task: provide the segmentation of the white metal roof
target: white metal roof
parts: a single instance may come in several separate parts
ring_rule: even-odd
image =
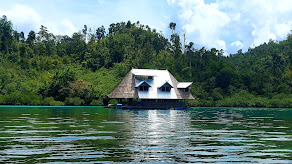
[[[178,83],[177,88],[186,88],[192,85],[192,82],[179,82],[179,85]]]
[[[138,99],[136,98],[143,99],[194,99],[190,92],[182,89],[182,88],[186,88],[190,86],[193,82],[187,82],[179,83],[168,70],[163,70],[143,69],[132,69],[124,78],[118,86],[114,90],[110,95],[109,93],[109,98],[133,98]],[[166,82],[170,84],[173,88],[170,89],[170,91],[162,91],[160,86],[166,83]],[[137,87],[145,84],[151,86],[147,91],[140,91]]]
[[[160,88],[166,84],[169,84],[171,87],[172,88],[174,87],[167,81],[165,81],[165,82],[159,85],[158,84],[158,88]]]
[[[159,75],[164,74],[169,72],[166,70],[161,70],[145,69],[132,69],[131,71],[134,75],[147,76],[157,76],[159,73]]]
[[[142,69],[131,69],[132,73],[137,76],[153,76],[153,79],[147,79],[143,81],[145,81],[151,86],[148,91],[138,91],[138,95],[140,99],[177,99],[177,96],[175,92],[174,88],[171,88],[170,92],[165,91],[161,91],[159,88],[161,84],[165,84],[167,81],[172,87],[173,85],[171,79],[170,74],[168,70],[162,70]],[[137,86],[143,80],[135,79],[135,85]]]

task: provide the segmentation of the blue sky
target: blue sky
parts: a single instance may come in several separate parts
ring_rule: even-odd
[[[41,25],[47,26],[49,31],[55,34],[65,34],[69,35],[82,29],[85,24],[93,29],[103,25],[107,28],[112,23],[131,20],[133,22],[140,21],[141,24],[145,24],[162,32],[165,36],[169,38],[171,32],[168,26],[170,22],[176,22],[177,26],[176,31],[180,36],[185,28],[187,42],[194,42],[196,48],[205,47],[209,49],[213,47],[225,50],[226,54],[235,53],[240,49],[246,51],[249,47],[253,47],[269,41],[270,39],[279,41],[285,39],[287,35],[292,29],[292,0],[183,0],[85,0],[81,1],[67,0],[23,0],[11,1],[1,0],[0,15],[5,15],[13,22],[15,30],[22,31],[27,35],[30,30],[38,31]]]

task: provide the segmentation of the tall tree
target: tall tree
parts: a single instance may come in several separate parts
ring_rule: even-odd
[[[36,34],[38,34],[37,39],[39,41],[45,41],[49,40],[49,33],[47,27],[46,27],[42,25],[41,24],[40,31]]]
[[[87,31],[87,25],[84,25],[84,28],[82,30],[83,36],[86,43]]]
[[[189,62],[189,67],[192,67],[191,61],[192,62],[191,58],[195,50],[194,48],[194,44],[195,43],[191,42],[189,44],[185,46],[185,53],[187,57],[187,59]]]
[[[11,45],[13,37],[12,36],[12,32],[13,32],[12,28],[12,24],[11,21],[8,21],[6,16],[4,14],[1,19],[0,17],[0,51],[5,51],[3,52],[8,53],[9,47]]]
[[[105,37],[105,29],[103,25],[97,29],[96,32],[96,38],[99,40]]]
[[[183,53],[185,53],[186,45],[186,37],[185,39],[186,35],[186,30],[184,28],[182,32],[183,32]]]
[[[172,31],[172,34],[174,34],[176,26],[176,23],[172,22],[170,22],[169,27]]]
[[[20,40],[23,42],[24,42],[25,38],[23,30],[19,35]]]
[[[31,30],[28,35],[26,42],[31,45],[33,42],[34,44],[35,38],[36,40],[36,35],[34,31],[32,30]]]
[[[127,29],[131,28],[132,25],[130,20],[129,20],[126,25],[126,28],[129,28]]]
[[[17,31],[13,31],[13,36],[15,40],[19,42],[19,33]]]

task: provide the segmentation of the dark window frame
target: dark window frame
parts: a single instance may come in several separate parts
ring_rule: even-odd
[[[166,86],[162,86],[161,89],[161,91],[166,92],[170,92],[171,88]]]
[[[138,89],[140,91],[148,91],[149,90],[149,86],[139,86]]]

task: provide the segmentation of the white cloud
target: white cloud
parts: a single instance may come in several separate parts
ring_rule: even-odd
[[[135,1],[131,0],[118,0],[112,1],[102,0],[75,2],[70,1],[72,0],[52,1],[27,0],[18,2],[8,1],[1,4],[0,12],[1,16],[5,14],[14,25],[14,30],[17,26],[17,31],[23,31],[27,35],[30,30],[38,32],[41,25],[47,26],[49,32],[56,34],[65,34],[71,36],[73,32],[77,32],[81,30],[85,24],[95,32],[94,28],[97,28],[103,25],[107,28],[111,23],[115,23],[123,21],[126,22],[130,19],[132,23],[139,21],[141,24],[148,25],[153,29],[154,27],[158,32],[161,31],[165,34],[168,29],[168,24],[170,21],[170,11],[166,1],[144,0]]]
[[[215,3],[206,4],[203,0],[167,0],[168,3],[173,6],[177,6],[179,16],[179,20],[183,27],[187,32],[187,40],[192,41],[197,45],[209,48],[214,47],[218,49],[224,48],[226,53],[234,53],[239,49],[247,50],[250,46],[257,46],[272,39],[273,40],[280,40],[285,39],[287,35],[292,28],[292,1],[288,0],[252,0],[254,1],[246,0],[222,0]]]
[[[169,23],[168,11],[163,6],[168,5],[164,2],[160,1],[158,1],[140,0],[139,1],[127,0],[121,0],[113,6],[116,9],[110,14],[114,14],[117,19],[117,21],[126,21],[130,20],[134,22],[140,21],[141,24],[148,25],[151,29],[155,28],[158,32],[159,31],[165,32],[166,31],[168,27],[165,23],[165,22]],[[116,23],[111,20],[110,19],[111,23]]]
[[[170,6],[171,5],[175,4],[176,0],[167,0],[167,2]]]
[[[276,38],[277,38],[275,34],[271,31],[270,26],[259,27],[255,26],[253,31],[252,34],[253,38],[254,36],[253,46],[256,46],[268,41],[268,40],[273,39],[271,40],[276,40]]]
[[[235,41],[237,42],[233,42],[229,45],[236,47],[240,49],[243,48],[243,44],[239,41]]]
[[[13,21],[11,22],[15,25],[14,28],[16,28],[16,25],[22,25],[22,24],[26,25],[28,24],[34,28],[34,30],[38,28],[41,21],[41,18],[39,14],[33,9],[25,5],[17,4],[8,10],[4,11],[0,11],[0,15],[6,15],[10,21],[11,20]]]
[[[289,23],[287,24],[282,23],[278,24],[275,25],[274,28],[276,36],[280,36],[278,37],[283,38],[287,37],[287,33],[289,33],[291,29],[292,25],[290,21],[290,25]]]
[[[48,26],[48,30],[54,34],[57,35],[66,35],[71,36],[73,33],[78,31],[76,27],[73,25],[71,21],[67,19],[62,19],[60,23],[55,22],[55,23],[53,22],[49,23]]]
[[[52,18],[47,16],[48,15],[53,15],[53,13],[48,14],[39,12],[33,8],[29,7],[28,5],[18,4],[12,4],[10,8],[8,7],[4,10],[0,11],[0,15],[6,15],[8,19],[12,21],[14,30],[15,29],[17,29],[17,31],[23,31],[27,35],[31,29],[37,32],[38,32],[41,25],[43,25],[47,27],[49,31],[55,34],[60,34],[64,35],[65,34],[70,36],[73,32],[77,32],[78,31],[71,21],[68,19],[63,19],[61,16]]]
[[[236,42],[232,42],[228,48],[229,52],[236,52],[241,49],[243,48],[243,43],[239,41],[234,41]]]
[[[183,27],[187,32],[188,40],[191,40],[200,45],[205,46],[209,48],[215,47],[219,49],[226,49],[226,44],[224,40],[220,39],[221,33],[217,33],[230,22],[230,18],[225,13],[218,10],[218,5],[213,3],[209,4],[205,4],[203,0],[199,0],[187,1],[181,0],[177,2],[177,3],[181,10],[179,13],[179,18],[183,25]]]

